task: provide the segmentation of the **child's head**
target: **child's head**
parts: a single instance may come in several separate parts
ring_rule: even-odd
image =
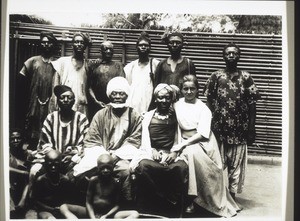
[[[61,164],[62,157],[60,152],[56,150],[50,150],[45,156],[45,168],[48,174],[55,174],[59,173]]]
[[[18,129],[15,128],[10,131],[10,147],[14,149],[17,148],[21,148],[21,147],[23,144],[23,140],[22,131],[19,129]]]
[[[101,177],[105,178],[106,177],[110,177],[112,175],[114,164],[113,166],[114,161],[112,157],[108,154],[103,154],[99,156],[97,160],[98,175]]]

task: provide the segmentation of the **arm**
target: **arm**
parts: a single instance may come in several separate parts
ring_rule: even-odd
[[[176,152],[181,152],[185,147],[196,143],[200,141],[200,140],[207,139],[201,135],[201,134],[197,132],[196,134],[195,134],[189,138],[172,147],[171,151]]]
[[[193,75],[197,76],[196,75],[196,69],[194,64],[191,60],[190,58],[189,60],[190,70],[190,74]]]
[[[91,219],[95,219],[96,218],[95,215],[92,203],[93,201],[93,188],[94,190],[93,180],[90,180],[87,191],[86,200],[86,207],[88,215]]]
[[[89,92],[89,94],[92,99],[94,103],[103,108],[104,107],[107,105],[101,101],[98,101],[94,93],[94,92],[90,86],[88,90]]]
[[[117,205],[115,206],[107,213],[103,215],[102,215],[100,219],[105,219],[109,216],[113,214],[117,211],[119,210],[119,206]]]
[[[12,172],[23,175],[29,175],[29,172],[27,171],[21,170],[16,168],[10,167],[9,166],[10,172]]]
[[[50,212],[52,213],[61,211],[60,210],[60,208],[58,207],[51,207],[42,202],[37,200],[36,202],[36,206],[41,210]]]
[[[256,104],[254,101],[253,103],[249,105],[249,123],[248,134],[247,141],[248,145],[251,145],[255,140],[255,129],[256,113]]]
[[[214,102],[217,97],[217,77],[215,73],[213,73],[209,79],[207,79],[206,83],[203,90],[203,94],[207,97],[207,101],[206,103],[207,107],[212,111],[210,112],[214,112]]]
[[[56,71],[55,71],[52,84],[52,95],[49,102],[49,113],[54,112],[52,111],[58,110],[57,99],[53,91],[54,91],[54,87],[60,84],[60,77],[58,72]]]

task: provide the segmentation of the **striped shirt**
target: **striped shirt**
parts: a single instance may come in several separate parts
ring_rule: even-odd
[[[73,151],[75,149],[79,152],[83,145],[83,140],[85,135],[88,130],[89,123],[85,115],[77,111],[76,111],[73,119],[69,123],[65,123],[60,120],[60,111],[54,111],[48,115],[44,122],[41,133],[38,149],[45,153],[48,152],[50,148],[58,150],[62,153],[64,153],[67,147],[71,147]]]

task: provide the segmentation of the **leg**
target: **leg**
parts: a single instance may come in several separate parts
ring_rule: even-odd
[[[239,145],[233,145],[227,148],[228,166],[229,189],[229,190],[233,198],[235,198],[235,194],[238,192],[241,192],[242,187],[244,179],[245,171],[246,156],[247,146],[246,144],[243,144]]]
[[[41,219],[57,219],[49,212],[43,211],[38,213],[38,217]]]
[[[27,184],[24,189],[20,200],[17,206],[17,207],[22,208],[24,208],[28,193],[29,188],[29,184]]]
[[[82,206],[69,204],[64,204],[60,206],[60,211],[63,215],[65,218],[70,219],[77,219],[78,217],[81,218],[86,218],[87,216],[86,208]]]
[[[117,178],[119,178],[122,184],[122,194],[124,199],[128,201],[131,201],[132,199],[131,189],[130,172],[129,165],[129,161],[125,160],[119,160],[116,164],[114,168],[114,172]]]
[[[123,210],[125,211],[120,211],[115,214],[114,218],[117,219],[137,219],[139,217],[139,213],[137,211],[133,210]]]
[[[38,219],[38,214],[36,210],[32,209],[31,209],[27,211],[25,215],[25,219]]]

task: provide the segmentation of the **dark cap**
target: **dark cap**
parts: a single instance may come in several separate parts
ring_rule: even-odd
[[[54,43],[58,42],[57,41],[56,37],[54,36],[52,32],[48,31],[42,31],[40,34],[40,40],[41,40],[45,37],[46,37],[50,40],[48,41],[52,41]]]
[[[68,91],[71,91],[73,93],[72,89],[69,87],[65,85],[58,85],[54,87],[54,95],[55,93],[56,97],[60,97],[60,95]]]

